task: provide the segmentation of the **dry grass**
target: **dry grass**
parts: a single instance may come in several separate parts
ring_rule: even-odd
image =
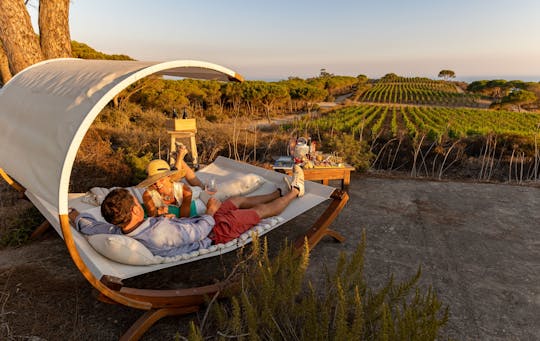
[[[7,290],[8,281],[7,280],[0,293],[0,339],[5,340],[12,340],[13,338],[12,332],[8,320],[8,315],[12,313],[5,308],[9,298],[9,294]],[[9,278],[9,273],[7,275]]]
[[[18,246],[24,243],[28,239],[32,226],[28,226],[28,223],[32,224],[32,222],[36,217],[36,210],[30,202],[21,194],[2,180],[0,182],[0,248],[6,245]]]

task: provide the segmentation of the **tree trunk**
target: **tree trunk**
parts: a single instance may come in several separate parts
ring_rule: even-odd
[[[19,72],[29,66],[43,60],[43,55],[41,51],[37,37],[32,27],[29,14],[26,9],[24,1],[20,0],[0,0],[0,40],[3,44],[9,63],[10,70],[13,75]]]
[[[9,67],[9,62],[6,54],[3,47],[2,43],[0,41],[0,84],[2,85],[4,84],[11,79],[12,75],[10,70]]]
[[[45,59],[60,58],[67,58],[72,57],[71,50],[71,42],[69,28],[69,0],[39,0],[39,17],[40,45]]]

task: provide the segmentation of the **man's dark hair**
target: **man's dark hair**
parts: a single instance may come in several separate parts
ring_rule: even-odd
[[[128,190],[121,188],[113,190],[107,194],[101,205],[101,213],[105,220],[110,223],[124,228],[131,220],[132,216],[131,210],[135,204],[134,202],[134,198]]]

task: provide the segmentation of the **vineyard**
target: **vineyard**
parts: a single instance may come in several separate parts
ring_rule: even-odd
[[[394,76],[390,77],[387,76],[378,81],[375,85],[363,93],[358,99],[360,102],[381,103],[412,104],[421,105],[436,105],[456,107],[481,107],[480,96],[473,94],[459,92],[454,84],[447,82],[415,77],[411,78]]]
[[[537,143],[540,138],[540,114],[463,108],[433,107],[425,106],[373,105],[364,104],[357,106],[345,107],[310,120],[306,119],[295,122],[294,128],[320,138],[323,145],[329,141],[343,135],[351,136],[357,141],[365,142],[374,156],[372,169],[411,170],[412,175],[424,175],[441,177],[453,167],[462,166],[472,158],[479,162],[476,177],[487,180],[496,178],[522,181],[526,179],[535,179],[539,177],[540,160]]]
[[[527,113],[461,108],[430,107],[424,106],[391,106],[361,105],[339,109],[305,124],[302,129],[308,128],[324,131],[338,131],[357,135],[367,139],[407,136],[412,140],[424,135],[427,141],[440,141],[444,136],[453,139],[466,137],[483,136],[490,134],[519,136],[532,139],[538,132],[540,117],[539,113]]]

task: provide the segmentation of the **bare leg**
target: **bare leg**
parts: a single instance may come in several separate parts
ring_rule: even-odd
[[[185,173],[185,178],[188,183],[192,186],[198,186],[202,188],[204,186],[200,180],[195,174],[193,170],[185,163],[184,158],[187,153],[187,148],[183,145],[177,152],[177,159],[175,165],[176,169],[183,169]]]
[[[270,202],[257,205],[252,208],[255,210],[261,219],[277,215],[284,211],[289,204],[295,199],[299,196],[299,191],[297,188],[293,188],[290,192],[281,197],[278,196],[276,199]]]
[[[241,209],[247,209],[255,207],[255,206],[271,202],[280,196],[280,192],[277,190],[269,194],[247,197],[239,196],[228,199],[233,202],[235,206]]]
[[[293,172],[293,180],[291,184],[292,188],[288,193],[280,197],[281,190],[277,190],[269,195],[252,197],[237,197],[231,199],[236,206],[240,209],[250,208],[257,212],[257,213],[261,219],[277,215],[284,211],[285,209],[295,198],[303,196],[305,191],[304,186],[304,175],[302,170],[299,166],[295,166]]]

